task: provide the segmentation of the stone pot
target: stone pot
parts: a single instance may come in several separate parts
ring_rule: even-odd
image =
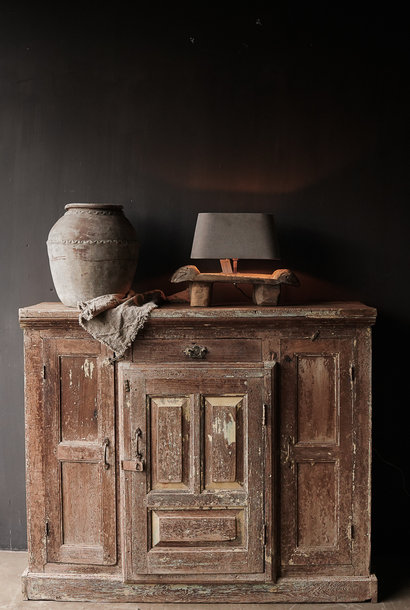
[[[67,306],[76,307],[78,302],[106,294],[115,293],[126,294],[131,286],[136,269],[139,247],[134,229],[123,213],[121,205],[81,203],[73,203],[65,206],[66,212],[55,224],[50,231],[47,242],[47,247],[52,277],[58,297]]]

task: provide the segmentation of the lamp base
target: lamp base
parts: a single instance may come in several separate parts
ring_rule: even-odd
[[[194,265],[188,265],[178,269],[171,278],[171,282],[176,283],[187,281],[190,282],[190,305],[193,307],[209,307],[211,303],[212,286],[215,282],[234,283],[249,283],[253,285],[253,294],[252,298],[254,303],[259,306],[277,306],[279,297],[281,284],[286,284],[295,286],[299,286],[299,281],[293,272],[287,269],[280,269],[273,272],[272,275],[262,274],[228,273],[201,273]]]

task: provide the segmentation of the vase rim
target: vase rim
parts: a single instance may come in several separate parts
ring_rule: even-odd
[[[123,205],[116,204],[94,203],[71,203],[65,205],[65,209],[68,210],[75,208],[87,209],[91,209],[114,210],[120,211],[123,209]]]

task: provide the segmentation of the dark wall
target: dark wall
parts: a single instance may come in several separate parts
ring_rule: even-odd
[[[100,3],[53,3],[25,3],[3,2],[0,11],[0,262],[1,310],[0,548],[25,549],[23,382],[22,335],[17,322],[17,308],[56,298],[48,266],[45,244],[48,232],[68,202],[110,202],[122,204],[140,236],[142,247],[136,281],[139,288],[160,287],[169,291],[168,276],[179,266],[188,262],[196,214],[201,211],[263,211],[275,213],[284,264],[299,273],[302,288],[289,290],[286,297],[291,303],[325,299],[358,299],[380,310],[374,337],[374,549],[380,553],[400,550],[409,534],[408,396],[403,393],[407,374],[406,350],[410,337],[408,220],[408,159],[406,155],[408,100],[408,45],[404,16],[392,10],[387,14],[343,8],[344,4],[331,2],[324,8],[314,3],[281,3],[287,8],[275,9],[214,8],[196,2],[191,12],[155,4],[155,10],[143,12],[144,3],[119,3],[116,9]]]

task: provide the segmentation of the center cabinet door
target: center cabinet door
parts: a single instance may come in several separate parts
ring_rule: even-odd
[[[119,365],[120,401],[122,520],[124,569],[126,581],[146,579],[143,575],[196,575],[196,579],[204,581],[231,580],[234,573],[236,580],[265,580],[265,531],[264,498],[265,446],[264,403],[271,390],[271,373],[260,366],[252,368],[202,367],[152,367],[126,363]]]

